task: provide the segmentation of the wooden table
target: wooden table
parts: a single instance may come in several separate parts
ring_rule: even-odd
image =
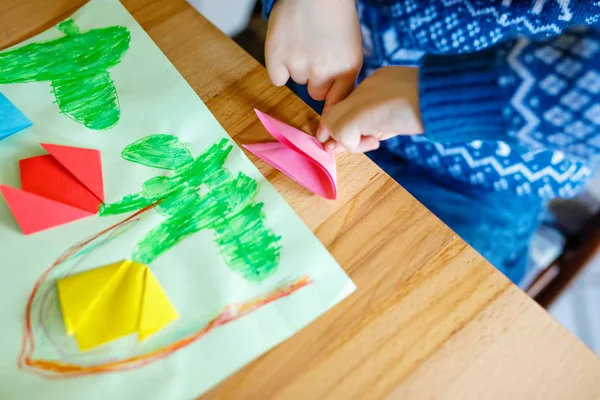
[[[600,399],[600,362],[596,356],[490,265],[410,195],[364,156],[344,154],[338,157],[340,194],[334,203],[312,196],[280,173],[260,162],[256,164],[331,252],[358,286],[357,292],[296,335],[241,370],[206,394],[204,398],[363,399],[387,397],[403,399]],[[182,0],[123,0],[127,8],[187,80],[238,144],[268,139],[251,110],[254,106],[307,131],[314,131],[319,117],[286,89],[272,87],[262,67]],[[2,0],[0,7],[0,48],[12,45],[46,29],[73,13],[85,0]]]

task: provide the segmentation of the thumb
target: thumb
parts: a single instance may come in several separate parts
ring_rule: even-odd
[[[326,117],[334,106],[347,98],[352,92],[355,86],[355,79],[351,77],[342,77],[334,81],[326,95],[325,104],[322,113],[323,117]],[[331,134],[321,121],[319,125],[316,136],[321,143],[325,143],[331,138]]]
[[[360,146],[362,137],[360,132],[359,127],[354,121],[344,121],[333,129],[330,132],[331,137],[347,150],[351,152],[361,152]]]

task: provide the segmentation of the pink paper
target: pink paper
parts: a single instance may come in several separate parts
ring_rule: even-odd
[[[264,127],[278,142],[244,145],[246,149],[312,192],[327,199],[335,199],[337,195],[336,172],[336,167],[334,155],[327,152],[315,138],[305,133],[259,111],[255,110]]]

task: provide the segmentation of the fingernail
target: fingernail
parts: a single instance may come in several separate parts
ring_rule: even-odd
[[[336,149],[336,143],[332,142],[330,142],[325,145],[325,149],[329,152],[334,152]]]
[[[325,129],[320,129],[317,133],[316,137],[318,141],[322,143],[326,142],[329,137],[329,135]]]
[[[341,153],[345,152],[345,148],[343,146],[339,145],[338,144],[335,148],[334,153],[338,154]]]

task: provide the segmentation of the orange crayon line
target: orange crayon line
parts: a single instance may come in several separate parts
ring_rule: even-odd
[[[268,304],[288,296],[313,283],[309,277],[303,276],[293,282],[280,287],[264,296],[245,302],[226,306],[220,314],[213,319],[203,328],[189,336],[169,345],[149,353],[118,361],[86,366],[69,363],[32,358],[35,348],[31,323],[32,304],[35,297],[42,284],[53,269],[67,260],[102,235],[130,221],[154,206],[152,205],[141,210],[124,220],[77,244],[68,250],[49,268],[43,273],[36,283],[27,303],[25,315],[24,331],[21,349],[17,363],[19,368],[29,368],[32,372],[48,378],[65,378],[136,369],[158,360],[166,357],[200,339],[217,328],[234,321],[258,310]]]
[[[97,365],[83,366],[55,361],[37,360],[25,357],[24,362],[27,366],[51,373],[53,375],[43,374],[48,377],[71,377],[135,369],[168,356],[181,349],[193,343],[217,328],[254,312],[272,302],[288,296],[313,282],[310,278],[304,276],[292,283],[280,288],[266,296],[236,305],[227,306],[218,316],[213,319],[203,328],[197,332],[172,344],[147,354],[142,355],[123,360]]]

